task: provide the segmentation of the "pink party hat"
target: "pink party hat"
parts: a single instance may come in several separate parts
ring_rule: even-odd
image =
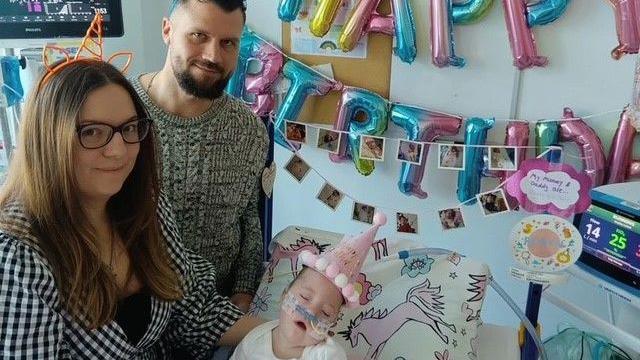
[[[344,298],[347,307],[352,308],[359,305],[359,299],[360,295],[355,288],[357,278],[361,270],[362,266],[373,243],[378,229],[385,224],[387,220],[385,215],[381,213],[375,213],[373,221],[373,226],[365,232],[359,235],[352,237],[346,235],[336,247],[320,255],[316,255],[306,250],[300,253],[299,258],[302,264],[319,272],[331,281],[340,291]]]

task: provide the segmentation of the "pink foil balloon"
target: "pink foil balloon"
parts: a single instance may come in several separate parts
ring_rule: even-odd
[[[583,172],[587,174],[591,180],[591,184],[595,187],[603,184],[605,177],[605,160],[604,149],[600,139],[594,130],[581,119],[577,120],[573,112],[570,108],[565,108],[563,118],[568,120],[561,120],[559,123],[559,140],[562,142],[573,142],[578,145],[583,164]]]
[[[608,160],[608,170],[607,184],[624,182],[631,178],[640,176],[640,160],[632,159],[634,139],[639,131],[633,125],[633,110],[628,106],[621,115],[618,127],[614,136],[611,147]]]
[[[245,82],[246,92],[255,95],[255,99],[251,106],[253,112],[260,116],[263,116],[271,113],[275,105],[275,100],[272,92],[272,88],[278,78],[284,63],[284,56],[278,49],[268,44],[260,47],[254,57],[262,64],[262,68],[260,72],[256,74],[247,74]]]
[[[640,46],[640,0],[609,0],[614,9],[616,29],[619,45],[612,50],[611,55],[616,60],[620,59],[623,54],[638,53]]]
[[[504,145],[507,146],[512,146],[523,147],[521,148],[516,148],[516,159],[518,167],[521,165],[526,158],[527,154],[527,148],[523,148],[529,144],[529,126],[528,122],[512,121],[507,124]],[[500,171],[498,178],[501,184],[517,171]],[[516,209],[518,206],[518,202],[516,198],[505,192],[505,195],[511,209]]]
[[[439,67],[444,67],[449,64],[451,44],[450,45],[451,24],[449,20],[449,8],[447,0],[430,0],[431,18],[431,51],[433,64]]]
[[[535,66],[546,66],[548,63],[548,58],[538,55],[534,37],[532,29],[528,27],[526,9],[526,4],[525,0],[503,0],[503,4],[506,23],[510,43],[514,60],[514,66],[521,70]]]
[[[367,26],[371,21],[371,17],[380,16],[376,10],[381,0],[360,0],[353,11],[351,15],[343,27],[342,32],[338,40],[340,48],[344,51],[350,51],[354,49],[360,38],[366,34],[368,29]],[[393,33],[393,27],[391,23],[391,26],[384,26]]]

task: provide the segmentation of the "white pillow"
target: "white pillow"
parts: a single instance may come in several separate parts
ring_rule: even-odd
[[[490,272],[486,265],[453,253],[448,253],[434,249],[429,254],[403,260],[384,258],[389,254],[394,254],[401,250],[420,248],[420,244],[406,240],[394,241],[382,239],[375,244],[363,266],[359,281],[361,288],[360,309],[346,310],[334,330],[336,334],[334,338],[345,350],[351,359],[425,359],[444,360],[477,359],[478,337],[478,327],[481,323],[480,313]],[[271,248],[272,260],[268,266],[251,308],[252,314],[268,319],[278,319],[281,293],[293,279],[297,261],[297,254],[304,249],[321,253],[339,242],[343,235],[309,228],[289,227],[274,237]]]

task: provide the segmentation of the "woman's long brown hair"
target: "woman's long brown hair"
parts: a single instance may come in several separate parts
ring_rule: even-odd
[[[91,92],[108,84],[116,84],[127,90],[133,101],[139,118],[147,117],[144,105],[133,88],[122,74],[110,64],[98,61],[80,61],[65,67],[29,97],[22,117],[18,146],[0,197],[0,207],[4,209],[9,203],[18,202],[23,206],[54,275],[64,307],[87,327],[96,328],[106,324],[114,318],[119,292],[115,277],[101,260],[95,232],[82,208],[74,172],[74,143],[78,141],[76,127],[81,108]],[[182,285],[177,271],[169,257],[165,241],[162,237],[157,212],[160,189],[154,132],[153,127],[141,144],[135,165],[120,191],[108,201],[107,211],[130,256],[132,270],[152,295],[167,301],[176,300],[182,296]],[[1,217],[0,226],[3,230],[15,228],[8,218]]]

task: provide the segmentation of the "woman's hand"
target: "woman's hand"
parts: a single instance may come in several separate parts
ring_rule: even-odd
[[[231,295],[230,301],[240,309],[243,313],[247,313],[249,310],[249,308],[253,298],[253,295],[248,294],[244,293],[237,293],[232,296]]]

